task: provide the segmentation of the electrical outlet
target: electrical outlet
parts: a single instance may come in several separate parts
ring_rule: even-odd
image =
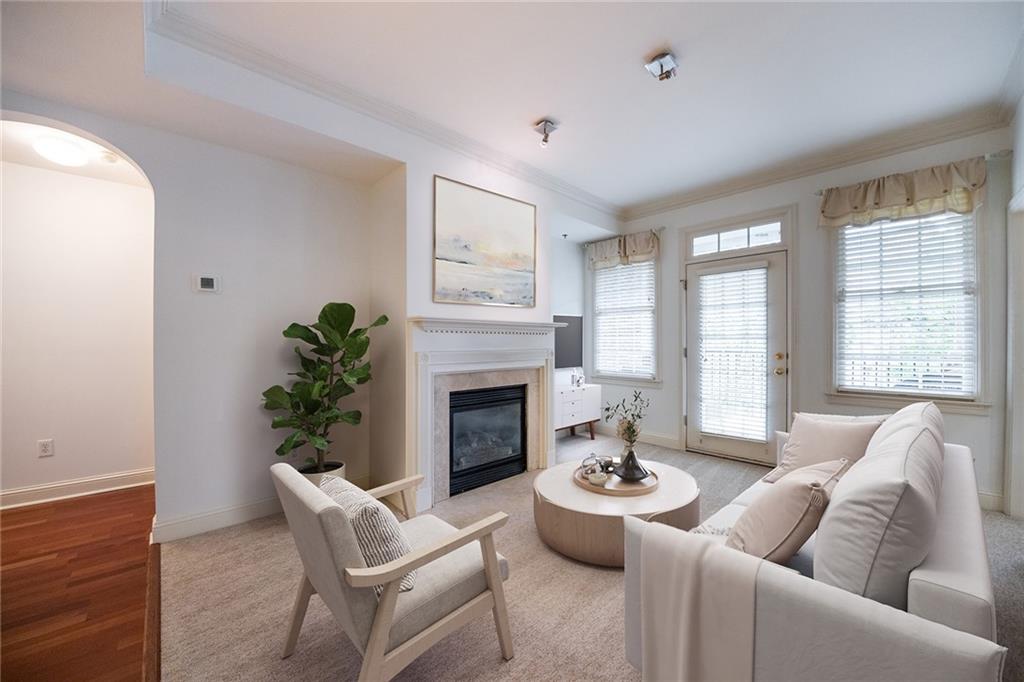
[[[38,457],[50,457],[54,455],[54,440],[52,439],[37,440]]]

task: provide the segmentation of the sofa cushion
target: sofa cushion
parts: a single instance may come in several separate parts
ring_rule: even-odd
[[[839,460],[801,468],[786,475],[773,484],[752,502],[736,522],[729,533],[726,545],[752,555],[777,563],[787,563],[815,531],[827,504],[829,495],[838,478],[849,464],[847,460]]]
[[[320,489],[342,508],[349,520],[367,567],[379,566],[402,557],[411,551],[410,544],[393,513],[384,504],[353,484],[342,478],[325,474],[320,481]],[[411,591],[416,584],[417,571],[411,571],[401,578],[400,591]],[[379,598],[383,590],[383,586],[379,585],[373,587]]]
[[[389,640],[389,650],[403,643],[483,592],[487,588],[480,543],[475,540],[418,569],[416,589],[399,594]],[[456,528],[433,515],[420,515],[400,524],[415,549],[432,545],[458,532]],[[502,580],[507,580],[509,573],[507,558],[498,553],[499,568]]]
[[[863,456],[873,435],[882,422],[871,419],[856,420],[823,418],[797,413],[786,444],[783,449],[781,463],[762,479],[772,484],[788,473],[802,467],[835,460],[846,459],[854,463]]]
[[[941,415],[932,403],[910,405],[887,420],[872,439],[863,458],[856,462],[836,485],[817,532],[814,555],[814,579],[899,608],[906,608],[908,575],[927,555],[934,536],[937,520],[936,506],[942,483],[943,444]]]

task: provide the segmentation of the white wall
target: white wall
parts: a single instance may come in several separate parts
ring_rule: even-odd
[[[374,184],[370,191],[372,237],[371,313],[374,318],[382,314],[390,316],[389,324],[375,330],[370,350],[373,379],[370,385],[371,411],[374,416],[370,429],[371,467],[371,482],[376,485],[398,480],[404,476],[406,413],[405,391],[406,371],[406,266],[405,254],[406,242],[406,171],[403,165]]]
[[[1016,112],[1013,122],[1013,147],[1014,151],[1013,162],[1013,187],[1015,196],[1024,190],[1024,95],[1017,103]]]
[[[585,283],[584,252],[581,244],[564,239],[560,236],[555,236],[550,241],[551,264],[550,286],[551,290],[551,315],[580,316],[584,314],[584,287]]]
[[[294,367],[293,343],[280,337],[288,322],[314,322],[321,306],[330,300],[352,302],[359,312],[357,324],[369,323],[369,188],[270,159],[128,123],[12,92],[2,93],[5,109],[44,116],[71,124],[109,141],[143,168],[155,191],[154,365],[157,508],[156,537],[160,541],[273,512],[278,507],[267,469],[277,458],[274,451],[284,434],[269,429],[270,415],[261,408],[261,392],[272,384],[287,382]],[[369,475],[368,447],[370,424],[368,391],[361,390],[345,406],[366,411],[362,426],[338,425],[333,452],[348,463],[350,478],[366,480]],[[190,279],[194,273],[211,273],[223,277],[222,294],[193,293]]]
[[[653,401],[645,427],[647,434],[663,442],[682,442],[683,382],[680,353],[681,308],[680,293],[680,229],[793,204],[797,206],[794,249],[790,257],[794,332],[791,339],[791,404],[794,410],[857,414],[878,413],[880,408],[835,404],[826,402],[831,284],[828,273],[829,244],[827,231],[817,228],[820,199],[814,192],[825,187],[849,184],[890,173],[906,171],[1007,149],[1011,143],[1011,131],[1004,129],[941,144],[689,206],[629,222],[626,232],[665,226],[662,236],[660,346],[660,385],[638,385]],[[946,413],[947,440],[967,444],[975,451],[979,490],[998,496],[1002,488],[1004,437],[1006,322],[1006,210],[1010,185],[1008,162],[990,164],[988,199],[982,220],[984,247],[981,257],[986,289],[988,347],[984,351],[989,363],[986,396],[992,405],[982,416]],[[619,400],[635,387],[609,384],[604,389],[605,400]]]
[[[153,192],[146,188],[6,162],[2,163],[2,247],[3,339],[2,488],[7,490],[150,469],[153,465]],[[54,438],[54,457],[38,458],[37,440]]]

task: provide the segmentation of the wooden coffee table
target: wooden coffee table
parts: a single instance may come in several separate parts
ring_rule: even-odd
[[[549,468],[536,477],[534,484],[534,513],[536,525],[542,541],[557,552],[583,562],[605,566],[622,567],[624,562],[624,538],[623,517],[628,515],[688,530],[699,524],[699,489],[694,478],[684,471],[666,464],[645,460],[642,464],[659,476],[658,488],[649,494],[632,497],[614,497],[586,490],[573,482],[572,475],[579,462],[568,462]]]

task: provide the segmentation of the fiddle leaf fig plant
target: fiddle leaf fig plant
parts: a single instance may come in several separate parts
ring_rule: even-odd
[[[370,344],[369,329],[387,324],[388,318],[383,314],[366,328],[353,328],[355,309],[350,303],[330,302],[323,307],[316,323],[308,325],[292,323],[283,332],[284,337],[304,342],[308,347],[295,346],[294,351],[299,361],[299,371],[288,373],[296,378],[288,389],[276,384],[262,393],[264,409],[285,412],[273,418],[271,425],[273,429],[291,429],[290,433],[275,451],[281,457],[307,444],[315,450],[316,458],[307,458],[308,464],[314,464],[316,472],[323,474],[325,458],[332,442],[329,438],[330,428],[339,421],[358,426],[362,416],[359,410],[342,411],[337,405],[341,399],[355,392],[356,387],[371,380],[371,364],[363,361]]]

